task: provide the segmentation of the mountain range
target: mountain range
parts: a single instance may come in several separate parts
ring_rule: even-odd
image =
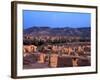
[[[26,29],[24,29],[24,35],[28,35],[37,36],[66,36],[70,37],[68,36],[76,37],[74,36],[81,37],[86,37],[90,38],[91,34],[91,28],[89,27],[73,28],[69,27],[59,28],[55,28],[40,26],[41,27],[34,26]]]

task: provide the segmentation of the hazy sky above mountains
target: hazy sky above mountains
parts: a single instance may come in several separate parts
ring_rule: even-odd
[[[40,11],[35,11],[27,10],[23,10],[23,23],[24,29],[34,26],[40,26],[38,27],[42,26],[46,26],[54,28],[59,27],[59,28],[64,27],[70,27],[74,28],[81,27],[90,27],[91,25],[91,14],[87,13],[82,13],[68,12],[54,12]]]

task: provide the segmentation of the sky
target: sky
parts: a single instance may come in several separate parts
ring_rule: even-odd
[[[91,14],[89,13],[84,13],[70,12],[59,12],[45,11],[41,11],[27,10],[23,10],[23,25],[24,29],[35,26],[36,28],[36,26],[38,27],[42,27],[40,26],[55,28],[60,27],[58,28],[65,27],[77,28],[82,27],[91,27]]]

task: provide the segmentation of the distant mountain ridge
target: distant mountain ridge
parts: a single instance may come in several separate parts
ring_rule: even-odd
[[[36,27],[32,27],[25,29],[24,30],[24,35],[29,35],[36,36],[40,35],[44,36],[42,35],[49,36],[71,36],[74,37],[72,36],[83,37],[90,37],[91,33],[91,28],[89,27],[73,28],[68,27],[58,28],[45,27],[41,26],[43,27],[38,27],[34,26]]]

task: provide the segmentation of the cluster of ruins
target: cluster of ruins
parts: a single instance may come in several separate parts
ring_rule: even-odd
[[[61,67],[70,67],[75,66],[73,67],[80,66],[89,66],[91,65],[90,60],[90,56],[91,56],[90,54],[91,50],[89,49],[91,49],[89,44],[87,45],[51,45],[43,46],[43,47],[40,51],[38,48],[40,47],[33,45],[24,45],[23,47],[24,59],[25,59],[24,63],[25,65],[25,60],[29,65],[30,61],[28,63],[27,56],[35,55],[33,56],[36,56],[32,58],[35,58],[35,63],[41,64],[41,65],[47,63],[48,63],[48,67],[54,67],[52,68]],[[34,63],[30,63],[33,64],[34,64]]]

